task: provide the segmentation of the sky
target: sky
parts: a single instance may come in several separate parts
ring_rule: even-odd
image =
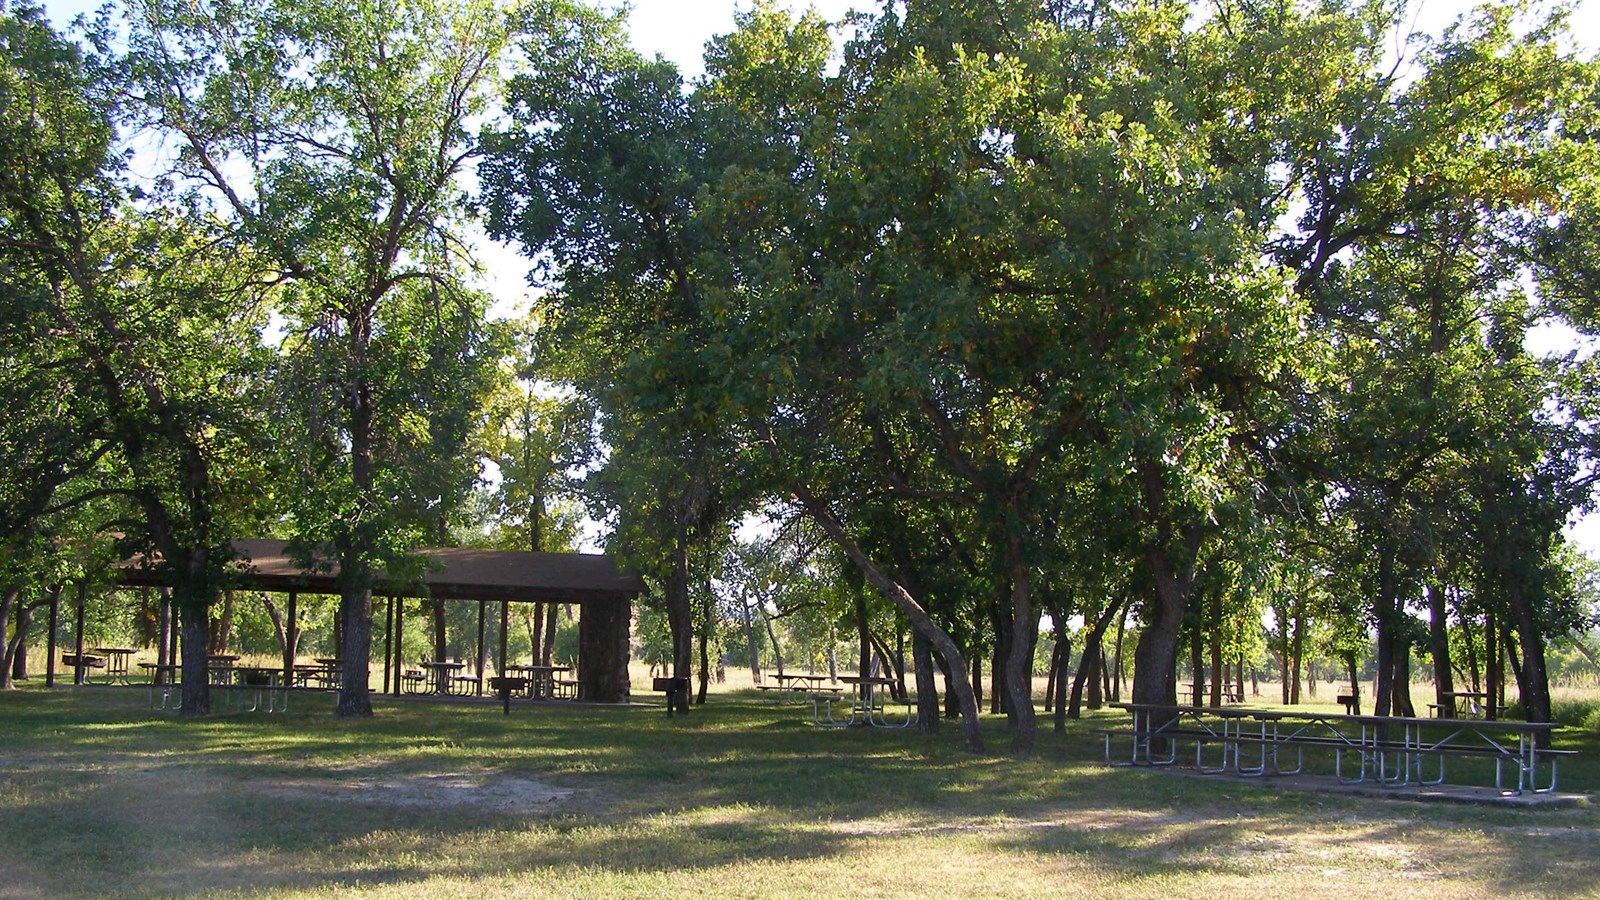
[[[754,0],[633,0],[629,29],[635,49],[647,55],[660,55],[675,63],[689,80],[703,73],[702,52],[705,44],[712,36],[732,31],[735,11],[749,11]],[[486,274],[481,285],[499,299],[501,309],[514,309],[526,293],[525,273],[530,266],[514,250],[494,244],[480,236],[477,242]],[[1413,0],[1410,13],[1416,31],[1433,33],[1476,5],[1468,0]],[[1600,44],[1600,0],[1574,0],[1572,30],[1582,48],[1593,53]],[[797,11],[813,6],[828,21],[838,20],[853,8],[874,9],[880,0],[779,0],[779,6]],[[43,0],[42,4],[57,28],[65,28],[75,16],[99,7],[97,0]],[[1593,515],[1573,524],[1568,533],[1590,556],[1600,557],[1600,515]],[[1556,348],[1569,339],[1558,331],[1546,333],[1545,339]]]

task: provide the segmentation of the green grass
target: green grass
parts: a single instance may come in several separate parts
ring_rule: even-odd
[[[337,720],[327,694],[298,697],[290,715],[233,715],[188,722],[147,710],[142,689],[25,689],[0,695],[0,897],[121,896],[702,896],[735,897],[900,896],[1151,896],[1292,893],[1294,897],[1595,895],[1600,884],[1600,814],[1592,807],[1520,810],[1286,792],[1266,785],[1105,768],[1088,719],[1054,735],[1045,719],[1034,759],[1008,760],[1004,718],[985,722],[992,756],[967,756],[951,722],[940,735],[812,727],[808,707],[767,704],[744,691],[720,695],[688,716],[668,720],[659,708],[591,709],[521,704],[508,719],[495,706],[383,701],[370,721]],[[1573,728],[1556,743],[1583,752],[1561,779],[1567,789],[1589,791],[1600,785],[1600,736]]]

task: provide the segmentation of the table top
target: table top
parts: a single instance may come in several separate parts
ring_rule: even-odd
[[[886,677],[874,676],[841,676],[838,680],[845,683],[854,684],[889,685],[894,684],[894,679]]]
[[[424,667],[449,670],[458,670],[466,667],[466,663],[454,662],[425,661],[418,664]]]
[[[314,658],[313,662],[326,666],[339,666],[342,662],[342,658]]]
[[[562,672],[571,671],[571,666],[547,665],[516,665],[508,664],[505,668],[507,672],[517,671],[536,672]]]
[[[102,647],[97,647],[92,649],[96,653],[111,655],[130,655],[137,651],[130,648]]]
[[[232,663],[241,658],[237,655],[229,654],[217,654],[207,656],[208,662],[215,663]]]

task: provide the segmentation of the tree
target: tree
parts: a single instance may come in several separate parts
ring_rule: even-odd
[[[273,264],[286,286],[283,394],[294,414],[287,443],[297,453],[296,542],[307,565],[321,558],[338,565],[344,645],[339,715],[370,715],[368,672],[372,633],[371,587],[381,571],[400,578],[415,568],[406,553],[440,528],[438,507],[452,505],[467,481],[458,449],[470,429],[452,375],[477,379],[482,299],[462,290],[453,263],[461,249],[449,225],[461,204],[456,180],[476,151],[464,124],[484,109],[485,92],[506,36],[506,21],[490,0],[198,5],[156,0],[131,0],[130,59],[149,124],[178,140],[177,173],[200,186],[236,236]]]
[[[119,80],[103,53],[89,57],[51,33],[36,10],[23,8],[5,17],[5,140],[0,190],[0,245],[7,280],[37,302],[35,320],[48,329],[46,366],[60,373],[69,392],[70,425],[82,459],[99,460],[93,481],[80,478],[76,495],[52,497],[53,510],[65,510],[106,498],[120,499],[128,513],[98,528],[123,532],[123,549],[144,553],[146,563],[170,578],[185,631],[182,709],[191,715],[208,711],[205,628],[207,612],[225,584],[233,527],[247,514],[261,427],[248,401],[258,384],[262,286],[250,253],[179,210],[135,208],[114,151]],[[61,468],[43,480],[60,485]]]
[[[1518,36],[1512,26],[1513,7],[1484,8],[1436,41],[1415,43],[1417,77],[1405,81],[1370,69],[1378,48],[1367,40],[1367,75],[1343,81],[1290,158],[1307,205],[1297,227],[1277,246],[1278,258],[1297,270],[1297,283],[1335,357],[1327,384],[1328,414],[1307,451],[1334,485],[1340,514],[1349,516],[1371,552],[1369,619],[1378,640],[1377,714],[1407,708],[1409,602],[1436,576],[1442,559],[1468,554],[1448,552],[1450,518],[1462,514],[1457,475],[1487,460],[1519,455],[1510,448],[1538,430],[1538,409],[1551,395],[1549,380],[1533,387],[1517,357],[1528,319],[1518,283],[1529,271],[1529,223],[1557,213],[1559,172],[1575,150],[1563,130],[1570,115],[1583,116],[1592,70],[1559,49],[1559,17]],[[1431,639],[1448,676],[1447,641]]]

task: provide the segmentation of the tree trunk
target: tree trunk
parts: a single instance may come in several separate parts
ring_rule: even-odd
[[[1350,695],[1353,699],[1352,713],[1360,716],[1360,685],[1356,654],[1352,651],[1346,651],[1342,657],[1346,665],[1349,682]]]
[[[1124,671],[1123,666],[1123,653],[1127,619],[1131,604],[1126,596],[1121,599],[1121,611],[1119,615],[1114,662],[1115,676],[1114,688],[1112,692],[1112,702],[1121,702]]]
[[[335,714],[342,717],[370,717],[372,713],[369,679],[369,669],[373,623],[371,586],[363,586],[367,579],[362,577],[344,585],[340,598],[339,617],[342,623],[341,659],[342,663],[340,691]]]
[[[869,677],[873,675],[871,667],[872,645],[869,629],[865,592],[855,588],[854,619],[858,641],[857,674],[862,677]]]
[[[8,635],[11,624],[12,615],[20,589],[16,587],[6,587],[0,594],[0,690],[9,690],[13,688],[12,664],[19,642],[16,635]]]
[[[1210,599],[1210,610],[1209,621],[1197,625],[1208,625],[1210,630],[1209,657],[1211,679],[1210,688],[1210,704],[1214,709],[1223,705],[1223,689],[1229,679],[1223,669],[1222,656],[1222,591],[1216,590]]]
[[[431,620],[432,654],[433,661],[438,662],[448,661],[450,656],[448,646],[445,601],[441,598],[431,598],[428,606]]]
[[[542,643],[539,648],[540,664],[548,666],[553,664],[553,655],[559,621],[560,604],[552,603],[543,604],[544,608]]]
[[[1059,670],[1054,683],[1053,707],[1054,711],[1054,731],[1058,734],[1065,734],[1067,712],[1065,708],[1067,692],[1066,677],[1066,668],[1070,662],[1070,639],[1066,617],[1055,615],[1054,621],[1060,661]]]
[[[672,647],[672,677],[683,679],[679,684],[687,684],[692,676],[693,639],[692,634],[692,610],[689,595],[689,573],[687,513],[680,510],[676,518],[670,573],[665,586],[665,596]],[[673,695],[678,699],[676,712],[689,713],[689,701],[686,691]]]
[[[1409,643],[1401,644],[1397,643],[1394,662],[1393,712],[1396,716],[1407,717],[1415,717],[1415,710],[1410,693],[1411,669],[1410,665],[1411,647]]]
[[[1304,641],[1305,619],[1301,609],[1302,604],[1296,603],[1294,607],[1293,626],[1293,636],[1290,649],[1291,655],[1291,684],[1289,694],[1289,703],[1296,705],[1300,703],[1300,692],[1302,680],[1302,665],[1304,650]]]
[[[917,720],[915,729],[921,734],[935,734],[939,731],[940,702],[935,681],[932,644],[922,635],[913,631],[912,644],[913,666],[915,675]]]
[[[741,607],[744,629],[747,642],[747,650],[753,685],[762,685],[762,675],[760,663],[760,642],[755,630],[750,603],[741,602]]]
[[[221,614],[215,625],[216,631],[211,634],[209,642],[211,654],[216,655],[229,653],[233,623],[235,598],[233,590],[223,592]]]
[[[1098,658],[1101,652],[1099,636],[1090,629],[1086,629],[1083,646],[1078,666],[1072,682],[1065,718],[1080,719],[1085,685],[1093,680]]]
[[[1527,721],[1545,723],[1553,721],[1542,626],[1526,585],[1513,578],[1507,587],[1522,651],[1522,662],[1519,683],[1520,696]]]
[[[1033,608],[1031,579],[1025,564],[1020,526],[1013,526],[1007,542],[1012,586],[1009,649],[1006,657],[1005,684],[1008,696],[1008,713],[1014,726],[1010,754],[1013,758],[1025,758],[1032,755],[1035,743],[1037,723],[1032,699],[1032,660],[1038,629],[1038,616]]]
[[[762,618],[767,635],[773,649],[775,670],[780,679],[784,671],[784,664],[782,652],[770,617],[763,614]],[[830,676],[835,674],[832,670],[832,651],[830,646]]]
[[[1487,696],[1487,718],[1496,718],[1498,713],[1497,709],[1503,698],[1503,654],[1500,649],[1498,617],[1492,612],[1486,612],[1484,629],[1485,641],[1485,683],[1484,692]]]
[[[1431,582],[1425,586],[1429,605],[1430,654],[1433,662],[1435,687],[1435,700],[1441,715],[1446,718],[1454,718],[1457,714],[1453,695],[1455,691],[1449,646],[1447,613],[1445,591],[1437,584]]]
[[[1050,714],[1054,709],[1054,697],[1057,674],[1062,665],[1061,659],[1063,646],[1059,639],[1055,639],[1053,645],[1050,658],[1047,668],[1047,680],[1043,702],[1043,711]]]
[[[708,650],[709,621],[699,631],[697,636],[698,642],[699,669],[698,688],[695,701],[696,705],[705,705],[710,679],[710,670]]]
[[[1131,694],[1133,703],[1176,706],[1177,696],[1176,667],[1179,635],[1193,582],[1194,566],[1201,535],[1198,529],[1190,527],[1185,535],[1178,560],[1171,558],[1166,550],[1158,546],[1147,548],[1145,557],[1154,581],[1155,595],[1146,608],[1147,621],[1135,647],[1135,669]],[[1161,727],[1165,722],[1151,721],[1152,727]]]
[[[159,591],[160,604],[157,652],[157,666],[176,665],[174,649],[177,628],[174,619],[174,609],[170,590],[163,586]],[[154,680],[157,685],[167,685],[171,677],[170,671],[158,668]]]
[[[1291,633],[1290,628],[1291,614],[1287,604],[1273,608],[1278,626],[1277,654],[1280,665],[1280,686],[1281,704],[1290,705],[1292,675],[1290,662],[1291,654]]]
[[[202,716],[210,713],[208,657],[209,653],[209,612],[211,604],[204,599],[196,599],[180,585],[175,591],[174,603],[181,631],[182,676],[180,690],[180,713],[185,716]]]
[[[10,674],[13,682],[29,678],[28,661],[28,638],[32,623],[33,611],[37,606],[48,602],[47,598],[30,602],[19,602],[14,611],[15,620],[14,645],[11,651]]]
[[[1460,625],[1464,638],[1464,644],[1467,653],[1471,689],[1474,693],[1483,691],[1483,680],[1475,645],[1476,641],[1471,628],[1471,624],[1467,616],[1463,613],[1458,613]]]
[[[1396,646],[1395,637],[1398,586],[1395,571],[1395,554],[1388,541],[1384,540],[1380,548],[1380,555],[1377,592],[1373,600],[1376,626],[1376,665],[1377,671],[1374,702],[1374,716],[1388,716],[1392,714],[1393,702]]]
[[[1203,649],[1203,639],[1197,615],[1189,633],[1190,639],[1190,659],[1192,683],[1191,704],[1198,708],[1204,704],[1205,692],[1207,679],[1204,674],[1202,657]]]

